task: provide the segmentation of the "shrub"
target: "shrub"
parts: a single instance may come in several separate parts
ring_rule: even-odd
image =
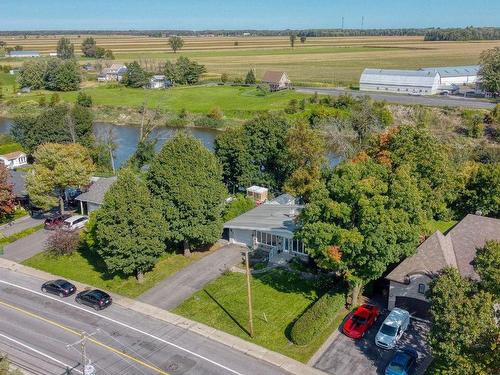
[[[224,83],[228,82],[229,78],[228,74],[227,73],[223,73],[222,72],[221,77],[220,79],[222,83]]]
[[[344,294],[342,293],[327,292],[320,298],[300,316],[294,324],[291,331],[291,340],[297,345],[307,345],[330,325],[331,325],[339,311],[344,307],[346,302]]]
[[[198,127],[211,128],[215,128],[219,127],[223,125],[223,121],[221,120],[214,119],[207,116],[202,117],[198,118],[194,121],[194,125]]]
[[[91,106],[92,108],[92,97],[89,95],[85,93],[80,91],[77,96],[77,98],[76,103],[84,107],[90,108]]]
[[[288,114],[294,114],[298,112],[299,108],[299,104],[297,99],[291,99],[288,104],[286,108],[285,107],[285,112]]]
[[[51,234],[47,240],[46,247],[49,252],[54,255],[68,255],[74,252],[78,248],[80,241],[80,234],[76,231],[66,231],[59,229]]]
[[[223,120],[224,116],[223,112],[222,111],[219,107],[214,107],[207,115],[208,118],[215,120]]]

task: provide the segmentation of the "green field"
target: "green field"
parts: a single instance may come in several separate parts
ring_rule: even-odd
[[[63,256],[53,256],[47,253],[41,253],[30,258],[23,262],[24,265],[45,271],[58,276],[64,277],[110,291],[127,297],[134,298],[138,296],[181,269],[204,256],[210,252],[193,252],[191,257],[188,258],[180,254],[166,254],[160,258],[152,271],[145,273],[143,283],[139,284],[133,276],[128,277],[124,276],[111,276],[107,274],[105,266],[103,262],[97,255],[90,252],[83,251]]]
[[[339,325],[345,315],[344,310],[330,327],[325,327],[324,334],[314,340],[311,344],[301,347],[292,344],[289,339],[289,333],[293,323],[324,290],[314,281],[302,279],[295,274],[284,270],[276,269],[266,273],[253,276],[252,285],[254,320],[254,338],[250,338],[248,331],[247,297],[245,275],[238,273],[230,273],[222,276],[209,284],[202,290],[196,293],[173,311],[175,313],[200,322],[283,354],[303,362],[307,361],[317,350],[326,339]]]
[[[207,113],[215,107],[219,107],[228,118],[245,118],[251,116],[252,112],[259,111],[284,109],[291,98],[303,98],[307,96],[293,91],[285,91],[270,93],[260,97],[258,91],[254,87],[205,86],[178,87],[166,90],[148,90],[104,85],[98,87],[81,90],[92,96],[93,104],[116,107],[133,107],[137,108],[144,103],[151,108],[157,108],[170,112],[178,112],[184,109],[192,113]],[[12,103],[29,100],[37,100],[42,95],[52,96],[51,92],[38,91],[11,99]],[[76,100],[77,92],[58,93],[63,100],[72,102]]]
[[[167,59],[174,59],[181,55],[195,59],[206,66],[210,76],[226,73],[233,77],[242,77],[251,68],[255,68],[259,79],[267,69],[288,71],[290,77],[295,84],[346,85],[357,83],[362,70],[367,67],[410,69],[431,66],[469,65],[478,63],[479,54],[484,50],[500,46],[500,41],[440,42],[425,42],[422,37],[350,37],[332,38],[326,37],[308,38],[304,44],[297,42],[294,48],[289,47],[289,37],[186,37],[184,47],[177,55],[171,51],[166,38],[118,35],[97,35],[95,38],[99,46],[112,49],[118,62],[126,62],[137,59],[151,66],[160,64]],[[44,55],[55,52],[57,41],[60,36],[30,36],[26,39],[19,37],[4,38],[10,47],[18,44],[29,50],[39,51]],[[75,45],[75,50],[78,54],[83,37],[69,36]],[[0,59],[0,64],[20,65],[23,60],[11,59]],[[82,61],[89,61],[80,57]]]

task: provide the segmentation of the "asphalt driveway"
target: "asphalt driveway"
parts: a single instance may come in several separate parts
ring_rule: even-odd
[[[19,239],[16,241],[9,244],[4,247],[4,254],[0,256],[2,257],[19,263],[43,251],[44,251],[46,242],[51,232],[44,229],[42,229],[29,235]]]
[[[385,350],[377,347],[374,342],[375,335],[388,313],[384,312],[363,339],[357,340],[350,339],[341,333],[336,338],[314,365],[317,368],[331,374],[340,375],[355,375],[384,374],[386,367],[392,358],[396,350]],[[397,347],[409,346],[417,350],[419,354],[419,359],[417,363],[417,367],[413,370],[413,375],[423,375],[431,360],[429,349],[425,341],[426,336],[429,330],[429,323],[418,321],[412,319],[409,329],[404,334]]]

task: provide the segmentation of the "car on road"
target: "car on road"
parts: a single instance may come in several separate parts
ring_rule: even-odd
[[[97,289],[92,290],[88,290],[78,293],[75,299],[77,303],[86,305],[92,307],[96,310],[101,310],[111,305],[112,303],[112,298],[109,294]]]
[[[363,304],[356,309],[353,314],[351,314],[342,327],[342,332],[347,336],[354,339],[358,339],[364,337],[365,333],[371,328],[377,319],[379,314],[379,311],[377,307],[372,305],[367,304]]]
[[[382,324],[375,338],[375,344],[379,347],[386,349],[391,349],[395,347],[398,341],[401,337],[408,327],[410,323],[410,315],[408,311],[398,308],[394,308],[386,318]]]
[[[63,226],[64,221],[70,217],[72,215],[65,214],[63,215],[57,214],[47,218],[44,222],[44,228],[47,230],[54,230],[59,228]]]
[[[41,287],[42,292],[47,293],[55,294],[62,298],[70,296],[76,292],[76,286],[71,283],[67,281],[62,279],[57,279],[59,280],[54,280],[45,282]]]
[[[88,221],[88,216],[77,215],[68,218],[63,222],[62,229],[70,231],[76,230],[84,227],[85,225]]]
[[[418,359],[418,353],[415,349],[406,347],[395,353],[391,361],[387,367],[386,366],[385,375],[408,375],[413,367],[416,363]]]

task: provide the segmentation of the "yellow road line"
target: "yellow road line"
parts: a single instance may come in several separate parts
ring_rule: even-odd
[[[38,315],[26,310],[16,306],[7,303],[0,300],[0,305],[4,306],[22,313],[33,318],[37,319],[62,329],[79,337],[80,337],[82,333],[56,322]],[[142,366],[150,369],[159,373],[163,375],[170,375],[170,374],[156,367],[142,361],[123,352],[105,344],[90,337],[88,337],[87,340],[112,352],[118,355],[128,359]]]

